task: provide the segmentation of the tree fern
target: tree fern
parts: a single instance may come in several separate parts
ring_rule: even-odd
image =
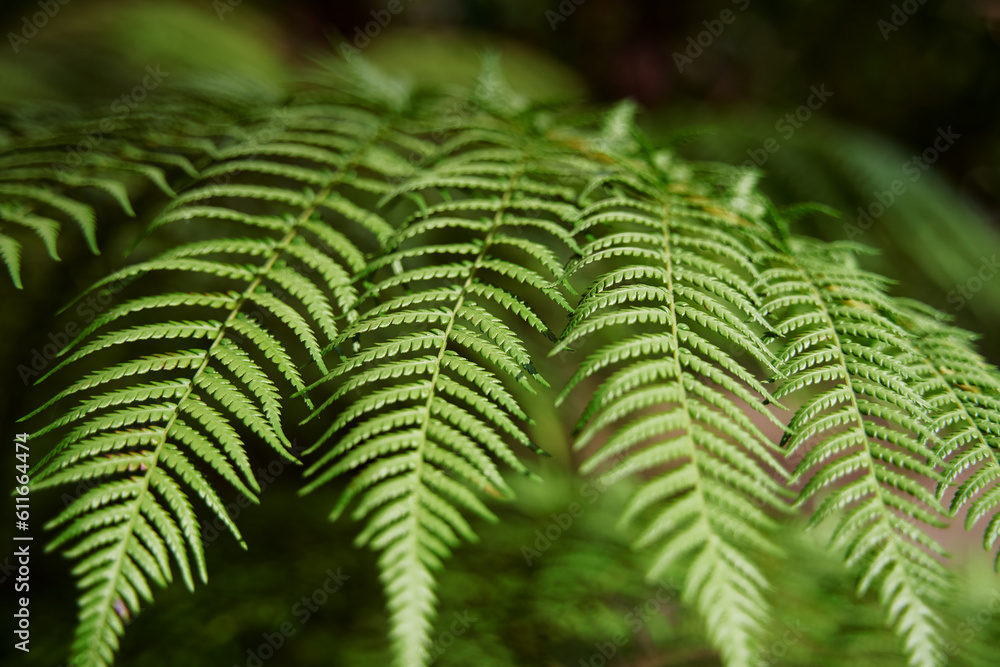
[[[941,478],[934,468],[938,459],[927,443],[932,436],[930,406],[912,387],[919,377],[907,355],[916,353],[904,330],[892,321],[899,316],[899,309],[884,293],[885,279],[852,266],[847,253],[865,249],[852,244],[823,245],[800,238],[791,238],[788,255],[769,255],[773,267],[764,271],[760,284],[766,299],[764,313],[778,317],[776,331],[786,341],[780,355],[782,380],[776,395],[783,398],[809,388],[810,392],[791,420],[784,443],[791,455],[807,449],[796,465],[795,477],[805,481],[799,496],[800,505],[833,485],[811,516],[813,525],[840,513],[830,544],[847,552],[847,563],[860,575],[859,590],[862,594],[875,584],[889,621],[901,636],[911,665],[941,665],[943,630],[937,608],[949,588],[948,574],[938,559],[946,552],[920,525],[944,526],[938,502],[922,480]]]
[[[984,540],[991,550],[998,539],[997,437],[1000,433],[1000,376],[976,355],[967,337],[928,309],[887,295],[888,281],[857,267],[860,245],[819,243],[792,234],[789,221],[756,192],[756,173],[719,165],[689,163],[643,139],[627,102],[603,114],[529,103],[507,88],[490,60],[471,95],[424,92],[357,61],[347,67],[326,62],[280,105],[273,100],[211,100],[190,92],[122,128],[74,171],[50,173],[53,156],[84,121],[52,122],[52,136],[22,136],[0,158],[0,222],[36,233],[54,256],[59,225],[73,219],[90,235],[94,187],[113,197],[126,215],[133,211],[135,174],[157,185],[163,194],[137,213],[150,221],[136,246],[145,258],[97,282],[95,289],[129,278],[131,298],[108,309],[63,351],[64,360],[46,376],[66,377],[68,385],[32,414],[55,414],[36,434],[57,438],[33,480],[36,489],[86,482],[89,488],[50,523],[59,530],[51,546],[77,561],[81,608],[73,660],[86,666],[111,664],[127,619],[178,573],[189,587],[208,570],[193,494],[242,541],[220,498],[221,480],[254,501],[260,489],[251,467],[257,441],[291,459],[288,398],[303,397],[320,436],[309,450],[304,493],[338,480],[341,492],[331,518],[349,512],[362,523],[356,542],[377,552],[398,665],[429,664],[438,575],[457,544],[477,539],[476,518],[496,519],[487,502],[512,496],[508,470],[534,477],[523,458],[542,453],[528,414],[546,414],[573,395],[584,399],[573,440],[585,474],[600,472],[606,481],[638,478],[620,522],[649,561],[649,582],[683,574],[683,601],[700,612],[708,637],[727,665],[755,665],[782,603],[776,582],[789,512],[807,508],[813,526],[835,518],[830,541],[860,578],[859,591],[876,591],[912,665],[944,663],[943,606],[951,589],[942,550],[924,527],[945,525],[944,498],[973,525],[989,515]],[[17,282],[17,240],[0,251]],[[796,406],[786,424],[778,400]]]
[[[758,641],[768,620],[767,582],[756,560],[781,554],[768,535],[776,526],[765,510],[781,508],[783,488],[773,477],[785,475],[772,443],[746,413],[751,409],[781,425],[761,403],[771,397],[754,375],[734,360],[735,350],[771,368],[773,358],[760,335],[769,328],[759,312],[759,298],[751,286],[758,273],[747,258],[760,242],[748,220],[720,215],[713,200],[684,193],[688,184],[667,171],[634,160],[618,177],[602,179],[622,184],[583,211],[575,233],[592,238],[570,269],[576,273],[597,262],[603,269],[582,298],[555,352],[607,331],[612,339],[586,358],[560,396],[561,400],[587,379],[607,376],[591,396],[577,427],[576,449],[587,448],[605,430],[614,427],[581,467],[585,473],[615,461],[603,477],[608,484],[638,473],[646,477],[621,519],[622,525],[642,527],[635,545],[655,548],[649,579],[662,581],[679,564],[687,565],[684,599],[704,615],[710,639],[731,665],[753,665]]]
[[[359,499],[353,517],[368,520],[356,543],[380,550],[379,563],[391,613],[394,648],[401,665],[426,664],[435,604],[434,575],[460,539],[475,540],[475,532],[462,513],[493,520],[494,516],[475,491],[502,498],[512,494],[496,463],[529,474],[507,443],[514,441],[539,453],[520,426],[527,418],[522,391],[535,392],[532,382],[548,385],[536,370],[520,329],[552,338],[549,311],[571,309],[563,291],[549,284],[562,270],[562,259],[574,245],[565,222],[575,213],[573,189],[552,181],[554,175],[569,174],[557,146],[546,151],[520,136],[518,127],[488,114],[459,127],[418,174],[396,187],[393,197],[409,196],[417,205],[381,255],[373,259],[357,278],[364,288],[358,302],[359,318],[341,334],[340,348],[355,350],[318,385],[334,382],[335,392],[314,414],[319,415],[335,404],[337,415],[315,446],[324,453],[306,472],[314,477],[305,492],[339,475],[354,474],[330,518],[336,519],[353,499]]]
[[[98,479],[100,484],[73,502],[50,525],[63,527],[52,546],[74,545],[65,554],[83,560],[76,568],[81,589],[81,620],[74,652],[77,664],[110,664],[126,618],[152,597],[149,581],[162,585],[171,580],[170,554],[188,586],[193,586],[192,558],[203,581],[207,574],[199,524],[187,496],[194,492],[242,543],[242,538],[198,461],[254,501],[258,490],[244,443],[249,434],[291,459],[281,422],[282,397],[274,377],[301,391],[304,387],[299,366],[310,357],[325,372],[320,347],[338,336],[336,317],[355,301],[350,275],[360,268],[362,253],[344,232],[353,226],[369,237],[385,237],[389,227],[377,215],[350,204],[351,188],[381,126],[377,117],[356,108],[306,104],[287,111],[284,130],[264,145],[236,144],[219,151],[220,161],[204,172],[206,176],[237,173],[276,176],[282,180],[270,184],[200,181],[174,198],[150,226],[150,230],[186,220],[205,225],[224,220],[248,236],[211,238],[180,245],[144,262],[120,270],[95,286],[137,275],[184,271],[194,284],[226,282],[230,288],[220,292],[154,293],[125,302],[94,321],[68,348],[73,351],[53,372],[107,350],[159,343],[162,351],[91,373],[45,404],[93,395],[37,433],[71,429],[43,462],[34,488]],[[249,315],[255,310],[282,323],[298,343],[294,355],[273,324],[264,326]],[[250,150],[266,158],[253,163],[241,158]],[[199,319],[179,319],[176,313],[197,311]],[[316,147],[321,144],[337,145],[340,151]],[[130,324],[143,314],[150,322]]]

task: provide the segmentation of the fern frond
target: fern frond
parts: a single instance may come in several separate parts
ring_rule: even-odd
[[[529,379],[546,384],[534,366],[522,329],[551,337],[552,313],[571,308],[563,292],[553,285],[573,244],[563,220],[551,212],[574,211],[574,191],[555,183],[553,171],[558,171],[557,146],[550,155],[529,152],[520,135],[508,129],[468,143],[446,142],[424,171],[394,188],[393,196],[415,202],[417,208],[379,256],[359,275],[368,288],[360,297],[359,318],[341,334],[341,343],[353,342],[357,349],[325,378],[337,390],[313,415],[321,415],[332,405],[344,405],[315,446],[324,452],[306,474],[315,476],[304,492],[345,473],[353,476],[330,517],[335,519],[357,498],[354,519],[367,521],[356,542],[380,551],[379,563],[392,617],[393,650],[400,665],[426,665],[436,601],[434,573],[461,539],[476,539],[466,513],[493,520],[494,516],[475,491],[502,498],[511,494],[497,463],[530,474],[507,443],[512,440],[543,454],[524,433],[525,405],[522,391],[535,392]],[[493,149],[510,151],[514,163],[496,161]],[[482,122],[504,127],[504,121],[489,116]],[[573,178],[565,169],[557,178]]]
[[[939,504],[926,482],[941,480],[935,466],[940,462],[927,443],[933,438],[931,407],[914,386],[921,380],[912,363],[915,352],[908,333],[896,324],[902,311],[883,294],[884,280],[851,265],[850,249],[823,245],[793,237],[790,255],[768,255],[772,267],[762,273],[761,288],[767,302],[762,311],[778,320],[775,330],[786,341],[780,357],[785,376],[776,395],[782,397],[811,389],[791,421],[785,439],[789,455],[807,449],[796,468],[795,477],[806,481],[800,492],[799,505],[825,490],[827,494],[812,513],[812,526],[838,515],[830,546],[847,551],[847,565],[859,574],[859,594],[876,585],[888,622],[902,639],[906,655],[913,666],[943,665],[943,627],[937,608],[949,586],[947,572],[939,560],[946,552],[920,526],[943,526]]]
[[[592,448],[581,470],[588,472],[614,464],[601,478],[608,484],[637,473],[645,479],[621,518],[623,527],[641,527],[635,543],[638,548],[655,548],[648,579],[661,582],[678,569],[686,569],[684,600],[698,609],[706,623],[710,639],[730,665],[751,665],[771,612],[759,558],[781,555],[769,534],[776,526],[768,512],[785,508],[782,485],[774,479],[785,475],[770,440],[747,414],[750,409],[780,425],[762,403],[773,399],[747,366],[748,359],[771,368],[773,358],[760,336],[768,327],[758,311],[759,300],[752,286],[758,274],[747,258],[760,242],[747,222],[707,227],[691,214],[705,205],[689,197],[671,195],[656,168],[640,173],[631,164],[620,179],[629,185],[583,210],[576,232],[597,237],[582,246],[574,272],[596,264],[603,269],[584,295],[554,352],[598,336],[609,339],[586,359],[559,396],[563,401],[576,386],[603,377],[577,426],[576,449],[585,449],[610,427],[606,440]]]
[[[728,667],[754,666],[780,622],[782,550],[779,519],[792,509],[808,507],[811,526],[832,524],[829,542],[857,575],[859,593],[875,592],[911,666],[932,667],[945,663],[947,617],[938,615],[950,587],[942,549],[927,529],[944,525],[942,501],[983,530],[988,551],[1000,542],[1000,374],[976,355],[968,336],[931,309],[888,296],[890,281],[859,269],[853,257],[870,251],[854,243],[820,244],[792,235],[786,212],[769,209],[752,170],[689,162],[651,144],[636,127],[634,103],[624,102],[602,116],[554,105],[534,106],[506,86],[495,59],[489,58],[474,91],[452,97],[388,77],[359,59],[308,78],[309,85],[278,100],[189,94],[139,108],[66,170],[66,151],[101,123],[80,110],[25,121],[5,115],[0,167],[0,256],[15,285],[41,252],[58,261],[63,224],[75,225],[95,252],[107,211],[151,221],[133,247],[148,253],[90,288],[129,287],[128,298],[103,309],[66,348],[42,380],[76,373],[28,418],[45,419],[34,433],[56,443],[31,473],[33,488],[83,488],[48,525],[56,531],[49,547],[74,560],[81,607],[71,663],[99,667],[111,665],[128,620],[177,576],[190,588],[207,577],[203,520],[219,522],[246,547],[221,493],[224,486],[257,502],[253,440],[293,461],[287,399],[302,398],[319,428],[302,493],[340,482],[331,520],[348,513],[361,524],[355,543],[375,552],[390,615],[392,650],[397,665],[423,667],[438,658],[431,641],[438,604],[438,573],[460,544],[478,539],[478,519],[497,520],[488,500],[514,496],[509,470],[534,478],[523,457],[547,453],[533,442],[530,417],[580,396],[574,443],[584,473],[599,473],[624,500],[620,521],[657,584],[682,580],[683,601],[700,615],[705,635]],[[570,583],[553,553],[551,590]],[[781,399],[798,406],[787,424],[775,417]],[[557,397],[548,388],[556,370],[565,370]],[[813,603],[839,589],[816,585]],[[607,528],[604,511],[583,521]],[[880,643],[850,653],[886,653]],[[606,549],[590,564],[601,565],[616,552]],[[776,451],[795,458],[790,474]],[[539,364],[542,349],[561,362]]]
[[[388,227],[374,212],[357,215],[345,205],[327,206],[336,197],[345,202],[356,194],[347,185],[377,138],[379,120],[367,115],[368,124],[340,123],[343,134],[328,132],[351,147],[335,169],[327,169],[317,191],[289,189],[283,184],[198,182],[170,202],[151,228],[188,220],[204,225],[213,220],[240,227],[245,236],[192,241],[110,275],[96,285],[167,272],[179,273],[193,284],[226,282],[232,289],[218,292],[153,294],[136,298],[104,313],[64,350],[65,358],[50,374],[95,359],[99,353],[133,350],[137,345],[161,345],[159,353],[92,372],[46,404],[76,400],[79,404],[38,432],[68,431],[42,463],[34,482],[37,489],[85,480],[98,486],[68,506],[50,525],[62,528],[52,547],[82,561],[77,569],[82,596],[74,659],[80,665],[109,665],[124,629],[123,619],[152,599],[151,581],[161,586],[172,579],[169,553],[189,587],[193,586],[192,559],[202,580],[207,576],[199,521],[187,498],[197,494],[211,512],[243,544],[239,532],[202,469],[211,470],[255,502],[258,490],[244,442],[249,433],[286,457],[295,460],[281,424],[282,400],[276,382],[286,382],[295,390],[304,390],[300,350],[326,373],[320,346],[339,337],[342,317],[358,298],[351,283],[363,253],[347,233],[358,239],[387,233]],[[279,159],[274,170],[238,170],[247,178],[289,178],[298,174]],[[273,324],[263,326],[257,320],[273,316],[293,334],[300,346],[287,347]],[[266,218],[240,208],[241,200],[277,202]],[[177,312],[199,312],[198,320],[175,320]],[[298,158],[306,152],[286,151],[264,154]],[[215,168],[214,173],[231,175],[237,171]]]
[[[198,172],[193,163],[217,152],[214,140],[206,137],[192,137],[191,133],[204,134],[220,120],[207,105],[193,104],[188,101],[179,104],[183,118],[174,117],[169,131],[163,131],[165,115],[162,111],[130,114],[127,119],[90,118],[78,111],[83,119],[71,118],[49,123],[42,133],[30,123],[17,129],[21,134],[0,156],[0,240],[4,241],[0,253],[15,285],[20,288],[19,243],[11,234],[14,229],[27,229],[39,238],[51,259],[58,260],[57,240],[63,223],[69,221],[77,226],[91,251],[98,254],[95,204],[93,191],[103,192],[125,216],[135,217],[131,191],[142,185],[151,185],[168,196],[176,195],[170,183],[179,172],[194,178]],[[235,123],[231,115],[226,115],[225,123]]]

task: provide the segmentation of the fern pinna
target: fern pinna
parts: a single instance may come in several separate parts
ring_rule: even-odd
[[[254,441],[293,459],[287,409],[304,401],[320,436],[308,451],[304,492],[338,482],[342,491],[331,518],[349,512],[363,522],[356,543],[375,550],[387,598],[396,663],[408,667],[429,664],[438,572],[458,544],[476,539],[475,521],[496,519],[488,503],[512,496],[505,472],[528,474],[536,454],[530,415],[578,396],[583,404],[573,439],[585,472],[639,480],[620,522],[649,563],[649,581],[682,579],[682,600],[703,617],[707,636],[728,666],[755,665],[774,628],[778,566],[788,515],[800,510],[816,525],[836,518],[830,542],[878,597],[911,665],[944,665],[945,554],[923,526],[944,525],[943,499],[971,525],[988,516],[984,542],[993,549],[1000,533],[997,505],[1000,375],[975,354],[966,336],[926,308],[889,297],[886,281],[857,267],[861,245],[818,243],[792,235],[787,220],[756,191],[756,173],[717,165],[694,164],[647,144],[624,103],[602,118],[529,104],[505,87],[492,61],[469,97],[427,94],[358,62],[319,72],[281,106],[265,102],[208,113],[201,124],[134,129],[159,149],[136,153],[112,141],[78,177],[100,178],[127,213],[133,184],[121,173],[139,173],[158,185],[168,201],[152,203],[142,245],[150,255],[95,285],[134,279],[133,298],[110,309],[69,345],[54,377],[77,376],[34,414],[64,409],[36,434],[60,436],[34,477],[34,489],[86,482],[90,488],[50,522],[59,531],[51,546],[76,559],[82,611],[72,658],[79,665],[110,665],[128,618],[177,572],[189,587],[206,576],[204,545],[192,494],[240,540],[220,498],[219,479],[255,501]],[[54,248],[60,188],[84,183],[32,172],[47,150],[43,141],[0,155],[4,215],[41,216],[34,229]],[[194,97],[179,117],[197,119],[202,100]],[[569,380],[557,391],[544,378]]]
[[[385,221],[350,200],[360,192],[352,186],[380,132],[381,122],[376,115],[357,108],[311,103],[284,110],[281,130],[263,141],[245,140],[223,148],[204,178],[173,199],[150,226],[151,230],[189,220],[203,229],[214,222],[228,225],[213,238],[183,244],[113,274],[94,287],[128,277],[167,272],[186,272],[192,286],[213,284],[225,288],[216,292],[148,293],[106,312],[67,347],[73,352],[52,373],[110,349],[134,357],[85,376],[44,405],[77,398],[79,405],[38,432],[69,430],[35,477],[35,489],[87,479],[96,483],[49,524],[63,528],[51,548],[72,545],[64,553],[81,561],[75,570],[82,590],[80,624],[73,658],[81,665],[110,664],[126,619],[152,596],[149,581],[162,585],[172,579],[171,555],[187,586],[193,586],[192,558],[203,581],[207,575],[200,526],[188,497],[194,493],[243,542],[206,473],[209,468],[254,502],[259,488],[248,461],[246,439],[255,438],[292,460],[281,420],[283,381],[291,391],[305,388],[299,368],[310,359],[324,371],[320,347],[338,336],[337,316],[356,300],[350,278],[362,263],[362,253],[345,231],[374,245],[390,231]],[[138,344],[160,351],[140,357],[132,351]],[[261,174],[272,180],[257,183]]]
[[[51,259],[59,260],[58,243],[62,225],[67,220],[76,225],[91,252],[98,254],[97,214],[107,208],[103,199],[110,199],[118,210],[135,218],[132,200],[150,185],[169,197],[176,194],[171,184],[198,176],[196,165],[215,153],[217,141],[240,131],[235,121],[236,107],[244,111],[248,102],[233,107],[208,100],[194,106],[186,96],[165,98],[154,112],[140,110],[125,117],[83,118],[22,111],[0,155],[0,256],[15,286],[22,288],[21,264],[25,241],[17,231],[27,230],[39,238]]]

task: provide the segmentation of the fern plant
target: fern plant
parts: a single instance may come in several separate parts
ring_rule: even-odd
[[[35,481],[35,489],[125,472],[135,473],[109,487],[95,486],[49,523],[64,528],[52,545],[72,543],[69,556],[86,556],[76,568],[82,590],[80,634],[74,652],[86,663],[110,662],[124,619],[139,610],[140,598],[151,600],[150,580],[162,585],[171,579],[170,554],[188,587],[193,585],[191,558],[202,580],[206,579],[202,538],[188,496],[194,493],[242,541],[216,490],[192,459],[198,459],[254,502],[258,490],[239,428],[287,456],[290,445],[281,422],[282,399],[275,379],[286,383],[291,391],[305,389],[299,366],[309,359],[325,371],[320,345],[338,335],[334,310],[352,305],[351,275],[361,267],[361,252],[338,228],[319,219],[324,210],[377,236],[386,234],[387,224],[338,193],[364,158],[379,119],[358,109],[304,104],[284,114],[285,128],[265,144],[236,143],[218,150],[218,161],[182,194],[175,197],[150,225],[150,230],[189,219],[230,222],[241,236],[221,235],[177,246],[114,274],[95,285],[165,270],[191,273],[193,285],[206,280],[226,283],[226,291],[151,294],[130,300],[94,321],[68,348],[76,350],[49,374],[107,349],[136,342],[161,344],[160,352],[124,361],[85,376],[49,402],[90,394],[77,407],[38,431],[70,430],[48,455]],[[292,332],[306,356],[295,360],[273,333],[247,314],[256,307]],[[287,187],[208,180],[238,172],[280,176]],[[312,161],[310,167],[247,159],[248,154]],[[352,147],[346,157],[322,146]],[[98,331],[104,332],[86,345],[82,342]],[[131,325],[142,314],[151,321]],[[197,310],[198,319],[180,318]]]
[[[49,545],[75,560],[81,607],[73,664],[110,665],[127,622],[176,571],[190,588],[207,570],[196,496],[241,541],[218,493],[227,485],[255,502],[260,488],[251,469],[258,442],[292,460],[298,413],[322,432],[305,452],[305,492],[340,483],[332,520],[348,511],[363,524],[355,543],[377,552],[398,665],[429,664],[439,576],[459,542],[476,540],[478,521],[497,519],[491,504],[513,495],[508,469],[536,479],[531,458],[543,454],[529,416],[561,410],[578,425],[572,439],[584,474],[600,471],[605,482],[637,478],[621,527],[639,549],[651,584],[682,574],[682,600],[703,618],[706,636],[728,666],[755,665],[776,607],[773,561],[798,558],[782,537],[801,513],[813,524],[836,523],[830,541],[864,592],[874,589],[910,665],[944,665],[946,632],[941,615],[952,594],[945,553],[923,526],[942,526],[966,505],[969,528],[996,506],[999,376],[937,312],[887,294],[888,281],[857,267],[862,245],[822,243],[792,234],[790,221],[803,210],[779,211],[757,192],[755,172],[681,160],[668,148],[656,148],[636,129],[629,103],[600,114],[529,103],[505,86],[495,60],[488,61],[474,91],[455,94],[418,90],[358,61],[320,69],[278,106],[249,102],[202,126],[193,145],[179,128],[160,150],[189,167],[146,212],[151,219],[136,248],[147,256],[98,282],[94,289],[129,277],[131,298],[105,312],[64,349],[62,362],[45,377],[69,377],[68,385],[29,416],[54,415],[35,434],[56,441],[32,477],[35,490],[85,482],[91,487],[49,523],[60,531]],[[39,147],[27,140],[0,157],[11,179],[58,180],[17,167]],[[31,198],[58,210],[64,193],[29,184],[7,193],[18,207]],[[108,169],[104,188],[129,211],[124,169]],[[138,172],[157,175],[159,151],[132,153]],[[996,513],[985,530],[988,549],[999,533]],[[188,116],[197,119],[205,100],[190,98]],[[584,409],[558,408],[573,395]]]

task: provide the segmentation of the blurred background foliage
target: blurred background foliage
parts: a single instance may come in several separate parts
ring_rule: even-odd
[[[498,50],[512,87],[537,100],[607,102],[630,96],[645,106],[640,122],[657,141],[676,141],[685,157],[752,164],[762,169],[764,190],[781,204],[815,200],[841,211],[840,219],[805,220],[802,230],[825,239],[854,238],[881,248],[882,256],[861,260],[899,280],[896,293],[917,297],[954,315],[959,324],[984,334],[983,351],[1000,362],[1000,281],[992,267],[1000,249],[1000,0],[821,2],[810,0],[664,2],[657,0],[399,0],[402,11],[383,26],[387,0],[353,2],[220,0],[158,1],[68,0],[34,33],[27,27],[42,6],[35,0],[7,0],[1,5],[0,149],[24,112],[58,115],[67,106],[89,105],[99,113],[136,85],[150,65],[170,74],[150,99],[183,91],[277,99],[310,60],[352,46],[381,67],[433,86],[471,83],[483,50]],[[481,544],[460,550],[441,587],[440,665],[599,665],[612,644],[608,665],[718,665],[690,616],[680,614],[676,591],[649,589],[637,575],[636,559],[613,530],[622,488],[591,495],[566,473],[568,457],[558,457],[539,473],[557,483],[519,486],[519,500],[501,509],[501,523],[481,528]],[[241,525],[252,550],[244,553],[226,537],[209,547],[211,583],[192,596],[177,586],[163,593],[127,634],[119,665],[255,665],[254,654],[287,621],[294,630],[268,665],[387,665],[384,605],[369,554],[352,549],[352,523],[326,523],[333,496],[296,503],[297,471],[279,473],[262,507],[242,510]],[[895,641],[881,628],[872,596],[858,600],[835,573],[836,562],[817,550],[808,563],[782,565],[781,615],[762,665],[899,665]],[[102,255],[91,256],[81,235],[68,229],[58,244],[63,263],[25,261],[25,291],[0,280],[0,316],[5,324],[0,421],[9,435],[29,406],[18,371],[54,330],[53,312],[115,266],[147,221],[140,218],[118,227],[99,227]],[[976,652],[1000,641],[1000,624],[989,607],[1000,586],[977,544],[951,539],[965,592],[944,622],[956,635],[951,665],[996,665],[995,655]],[[64,562],[47,556],[33,563],[32,613],[36,623],[32,653],[11,664],[60,665],[74,625],[73,588]],[[303,623],[294,605],[322,585],[331,567],[351,578]],[[906,165],[948,130],[958,136],[915,181]],[[536,415],[553,450],[564,453],[562,426],[553,415]],[[859,223],[859,210],[873,213],[897,180],[906,187],[868,225]],[[33,517],[52,516],[62,500],[46,495],[33,499]],[[451,646],[447,635],[455,613],[475,619]],[[575,501],[586,511],[567,528],[552,528]],[[11,586],[10,556],[2,555],[0,577]],[[828,100],[806,107],[815,89],[829,90]],[[545,551],[537,549],[546,530],[560,534]],[[5,665],[13,652],[7,641],[0,653]]]

